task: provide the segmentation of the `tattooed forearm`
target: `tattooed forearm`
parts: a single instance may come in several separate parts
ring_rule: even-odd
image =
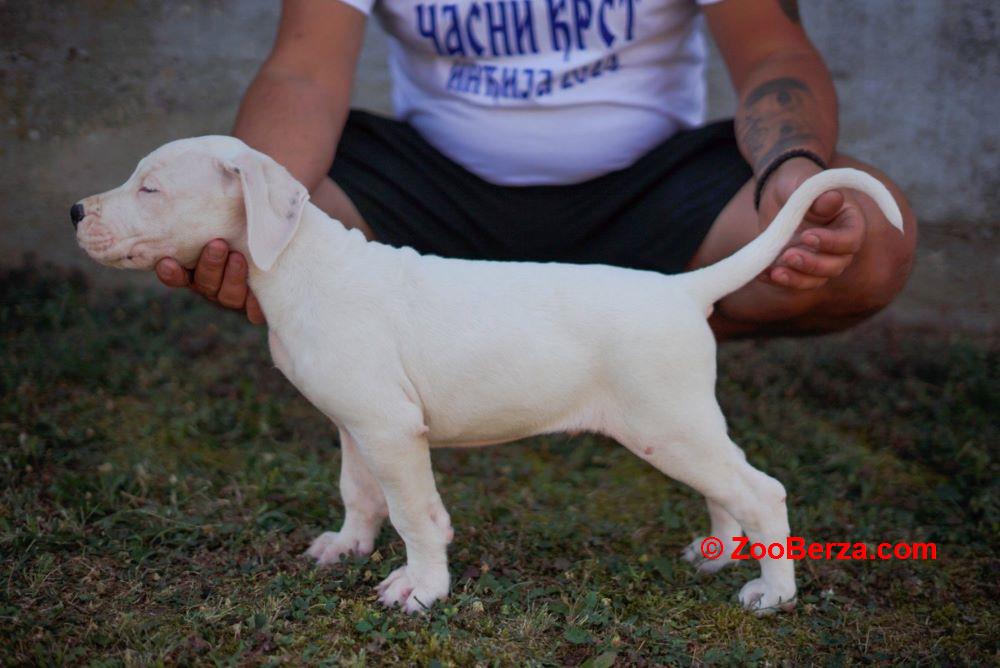
[[[737,135],[741,147],[755,173],[762,171],[780,154],[794,148],[815,148],[822,143],[810,125],[810,119],[815,117],[817,103],[813,94],[806,83],[796,78],[784,77],[765,82],[749,92],[742,103],[736,122]]]
[[[790,21],[797,24],[800,23],[800,18],[797,0],[778,0],[780,6],[784,13]]]
[[[781,29],[775,33],[776,47],[763,57],[747,63],[735,63],[742,66],[731,71],[740,100],[735,119],[737,139],[741,152],[757,176],[772,165],[777,157],[794,149],[802,149],[823,161],[829,161],[834,156],[838,132],[837,97],[830,74],[819,54],[801,30]],[[790,21],[798,21],[797,3],[793,0],[775,0]],[[772,5],[772,13],[776,15],[778,6]]]
[[[811,94],[808,87],[803,81],[790,77],[785,77],[768,81],[755,88],[747,97],[745,103],[748,107],[752,107],[770,94],[776,96],[776,101],[782,106],[788,107],[796,103],[795,94]]]

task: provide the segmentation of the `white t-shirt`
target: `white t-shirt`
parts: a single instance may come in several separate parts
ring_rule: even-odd
[[[704,78],[705,48],[700,31],[699,6],[720,0],[340,0],[368,14],[373,9],[390,37],[389,65],[393,82],[393,101],[397,117],[410,122],[435,148],[483,179],[505,185],[568,184],[627,167],[679,129],[700,125],[704,119]]]

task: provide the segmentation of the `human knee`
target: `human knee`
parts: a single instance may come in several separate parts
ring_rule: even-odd
[[[873,315],[891,304],[901,291],[905,285],[908,274],[909,261],[900,258],[895,259],[890,256],[885,258],[885,265],[875,270],[865,283],[862,290],[856,296],[856,315],[864,317]]]
[[[876,261],[871,264],[871,269],[864,294],[860,300],[870,312],[875,312],[889,305],[903,289],[910,274],[914,261],[916,245],[916,222],[911,210],[904,200],[899,203],[904,212],[904,234],[900,234],[893,229],[887,231],[883,230],[876,241],[877,245],[873,250]],[[867,203],[873,208],[874,203]]]
[[[860,195],[858,201],[867,224],[867,231],[863,247],[855,258],[856,267],[848,277],[831,282],[830,289],[817,291],[812,299],[806,293],[798,305],[801,316],[828,316],[829,329],[834,330],[849,326],[880,311],[891,304],[904,288],[913,266],[917,239],[917,222],[911,207],[899,187],[880,171],[862,163],[851,160],[845,164],[866,171],[879,180],[890,190],[903,216],[903,229],[902,233],[891,225],[878,205],[866,195]],[[843,165],[848,159],[841,159],[839,163]]]
[[[905,284],[913,265],[917,241],[917,222],[914,212],[901,188],[882,171],[872,166],[845,155],[839,154],[834,158],[834,166],[850,167],[864,171],[880,181],[890,191],[903,216],[903,232],[893,228],[878,205],[866,195],[859,196],[859,202],[868,225],[864,252],[871,255],[870,267],[861,300],[868,309],[876,311],[888,305],[899,293]]]

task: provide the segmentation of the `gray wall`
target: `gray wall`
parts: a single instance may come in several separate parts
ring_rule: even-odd
[[[880,167],[903,186],[923,223],[996,223],[1000,194],[1000,36],[997,24],[1000,4],[993,0],[801,0],[803,21],[834,76],[841,104],[841,150]],[[713,113],[731,114],[734,102],[718,59],[713,62],[712,95]]]
[[[187,2],[88,0],[65,2],[17,0],[0,3],[0,194],[0,264],[17,263],[27,249],[61,263],[84,264],[70,234],[67,209],[77,198],[117,184],[129,174],[137,159],[162,142],[177,137],[228,130],[241,93],[272,40],[278,4],[269,0],[194,0]],[[996,3],[989,0],[850,0],[836,1],[802,0],[802,13],[807,27],[831,66],[842,98],[842,149],[886,169],[908,192],[924,224],[996,227],[999,200],[997,115],[1000,65]],[[374,27],[369,33],[355,96],[356,105],[388,109],[384,36]],[[729,115],[733,107],[732,93],[717,58],[713,57],[710,82],[712,116]]]

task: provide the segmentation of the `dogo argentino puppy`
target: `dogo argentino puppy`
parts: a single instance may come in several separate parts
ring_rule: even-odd
[[[308,191],[274,160],[231,137],[211,136],[171,142],[144,158],[124,185],[74,205],[78,244],[96,261],[118,268],[149,269],[166,256],[192,266],[206,242],[219,237],[250,258],[249,283],[267,318],[270,350],[276,365],[298,389],[338,427],[342,449],[341,491],[346,514],[340,531],[320,534],[307,551],[320,565],[335,562],[347,553],[369,554],[386,515],[405,542],[407,562],[378,585],[381,602],[415,612],[448,595],[450,582],[446,550],[453,535],[450,519],[434,484],[430,447],[491,445],[551,432],[586,431],[608,435],[665,474],[701,492],[707,499],[712,534],[728,542],[743,532],[755,543],[783,542],[789,535],[784,485],[750,465],[730,436],[715,395],[717,345],[706,320],[716,301],[752,280],[773,261],[790,239],[814,199],[827,190],[849,187],[869,195],[902,233],[902,215],[888,190],[870,175],[851,169],[830,169],[809,179],[796,191],[764,233],[730,257],[700,270],[673,276],[599,265],[473,261],[440,258],[365,240],[308,202]],[[792,560],[765,558],[760,561],[761,576],[746,583],[738,594],[742,604],[760,615],[793,606],[796,590]],[[684,553],[696,562],[702,551],[699,538]],[[728,562],[724,557],[699,566],[713,572]]]

